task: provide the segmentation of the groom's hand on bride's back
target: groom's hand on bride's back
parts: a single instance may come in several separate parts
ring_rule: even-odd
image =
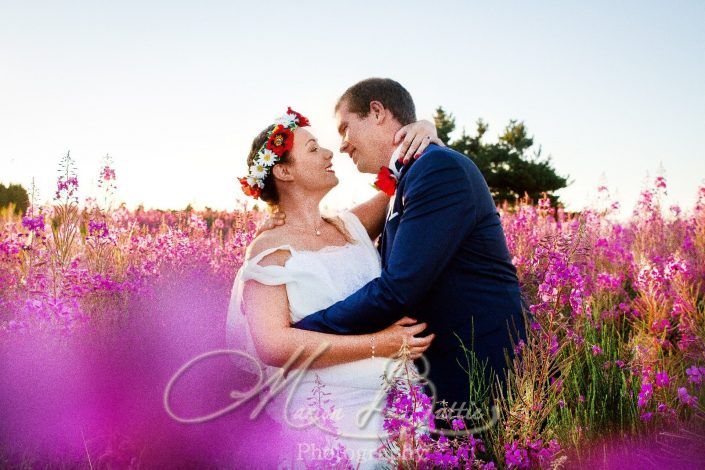
[[[417,320],[408,317],[404,317],[382,331],[374,334],[376,343],[376,349],[381,357],[391,357],[395,358],[400,356],[403,344],[408,345],[409,357],[411,360],[418,359],[426,351],[435,337],[435,333],[424,336],[416,336],[427,328],[427,323],[418,323]]]
[[[284,212],[277,212],[267,216],[267,217],[257,228],[255,233],[255,237],[259,236],[263,232],[270,230],[278,226],[281,226],[285,224],[285,218],[286,216]]]

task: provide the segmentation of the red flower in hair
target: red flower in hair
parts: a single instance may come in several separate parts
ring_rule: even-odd
[[[286,152],[292,149],[293,143],[293,134],[291,130],[280,125],[278,125],[269,138],[266,144],[266,148],[272,151],[280,157]]]
[[[299,113],[291,109],[291,107],[287,107],[287,114],[294,114],[298,119],[298,126],[303,127],[310,126],[310,123],[308,119]]]
[[[247,181],[246,177],[238,178],[241,185],[242,192],[246,195],[255,198],[259,198],[261,194],[261,189],[257,186],[250,186]]]
[[[385,166],[381,168],[374,183],[374,185],[377,189],[382,191],[391,197],[393,196],[396,190],[397,180],[393,175],[390,168]]]

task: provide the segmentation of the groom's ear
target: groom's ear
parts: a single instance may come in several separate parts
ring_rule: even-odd
[[[389,113],[381,102],[377,101],[370,101],[370,115],[375,121],[375,123],[379,125],[382,124],[387,117]]]

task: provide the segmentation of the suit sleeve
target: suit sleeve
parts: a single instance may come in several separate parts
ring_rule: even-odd
[[[409,169],[402,197],[405,205],[386,266],[379,277],[371,281],[345,299],[340,301],[325,309],[307,316],[292,326],[297,328],[334,334],[356,334],[367,333],[383,329],[410,312],[427,293],[457,251],[463,239],[474,228],[476,217],[473,190],[465,167],[453,157],[449,157],[441,151],[432,151],[420,159]]]

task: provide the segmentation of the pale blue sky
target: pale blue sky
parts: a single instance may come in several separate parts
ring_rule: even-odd
[[[370,177],[358,175],[346,155],[339,155],[332,110],[336,97],[354,82],[374,75],[395,78],[414,95],[419,117],[430,118],[438,104],[453,112],[459,124],[474,132],[475,121],[482,116],[490,125],[488,136],[492,141],[512,117],[523,120],[560,172],[569,174],[574,184],[559,193],[570,208],[578,209],[592,200],[603,177],[630,211],[647,174],[654,175],[663,163],[671,200],[690,208],[705,171],[705,2],[408,2],[241,2],[229,1],[111,2],[94,0],[65,2],[0,2],[0,181],[27,184],[34,175],[43,198],[52,197],[58,159],[70,149],[78,164],[83,196],[93,192],[100,160],[108,152],[115,159],[120,197],[132,207],[143,201],[147,207],[182,208],[188,203],[231,210],[241,195],[234,179],[245,172],[245,157],[253,137],[289,105],[309,116],[322,144],[336,151],[334,162],[342,183],[329,195],[328,204],[342,207],[371,194]]]

